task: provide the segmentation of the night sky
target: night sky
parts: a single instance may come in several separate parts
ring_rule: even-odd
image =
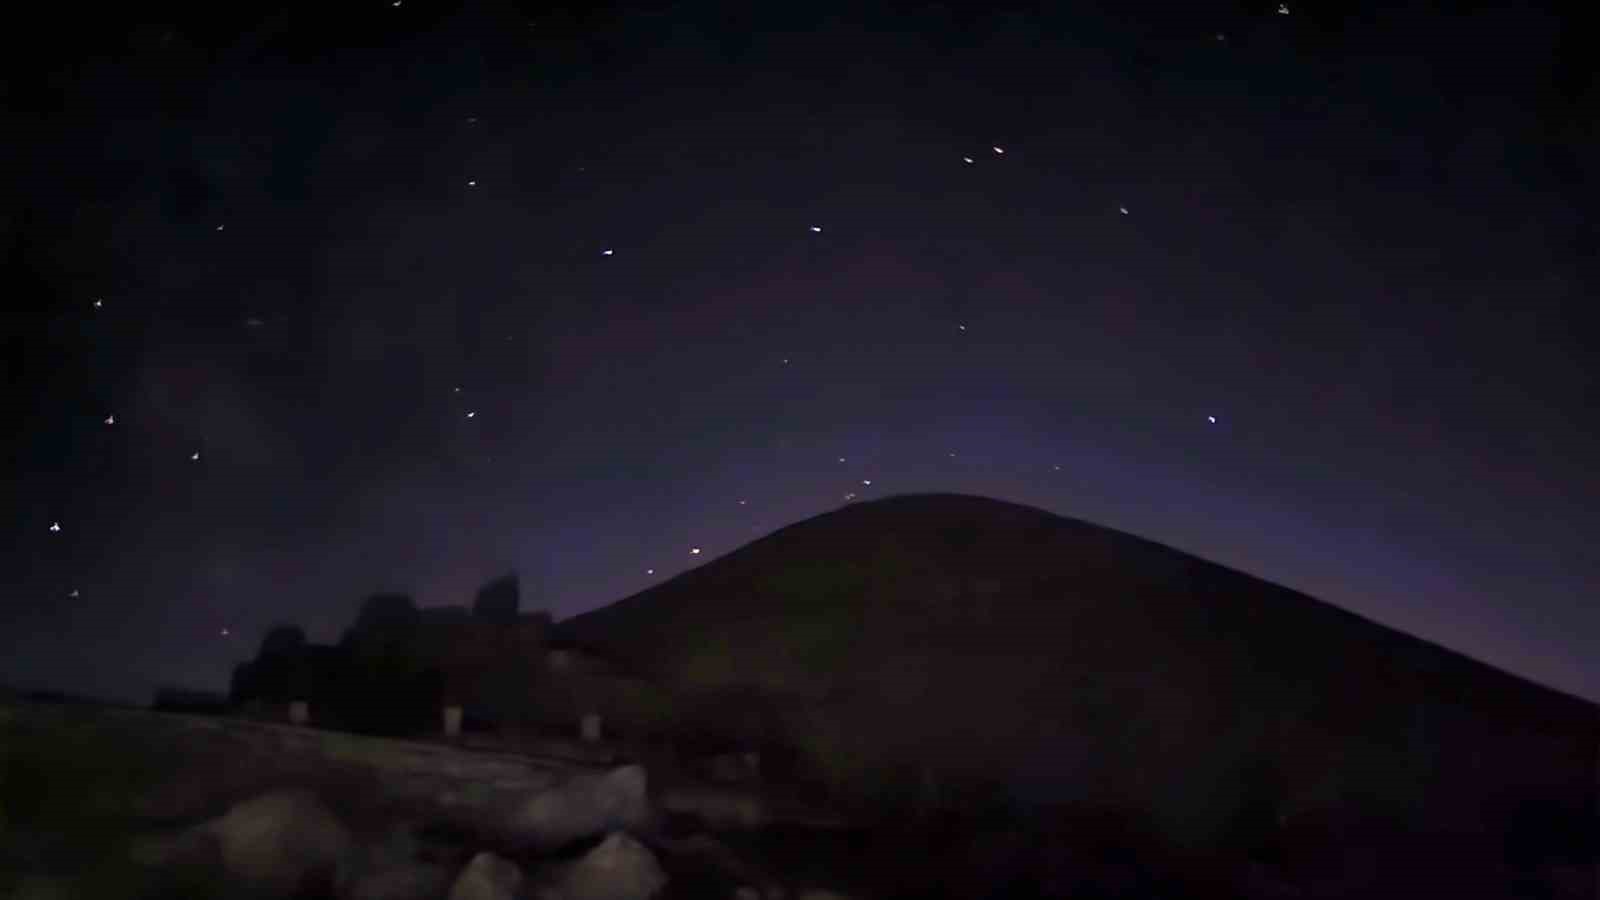
[[[0,681],[144,701],[161,682],[217,688],[280,620],[333,641],[368,593],[400,589],[424,605],[465,602],[491,576],[520,572],[525,605],[563,617],[617,600],[785,525],[856,500],[932,490],[992,495],[1122,529],[1294,588],[1555,687],[1600,700],[1600,484],[1594,363],[1600,93],[1575,14],[1528,4],[849,4],[474,4],[382,0],[283,7],[222,3],[180,13],[135,3],[103,16],[58,4],[7,22],[2,204],[7,486]]]

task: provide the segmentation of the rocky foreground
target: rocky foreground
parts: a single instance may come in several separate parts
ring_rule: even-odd
[[[117,709],[12,703],[0,709],[0,896],[27,898],[164,897],[335,898],[341,900],[643,900],[654,897],[818,898],[838,895],[838,885],[770,873],[708,833],[710,827],[746,828],[770,822],[770,809],[754,794],[732,801],[727,789],[653,785],[644,765],[606,767],[457,748],[446,744],[364,737],[243,720]]]
[[[782,797],[774,787],[713,785],[652,760],[606,764],[470,749],[439,742],[393,740],[228,718],[0,700],[0,898],[246,898],[252,900],[611,900],[1039,897],[1096,898],[1328,898],[1377,895],[1364,889],[1383,852],[1404,855],[1399,868],[1416,874],[1418,884],[1451,883],[1451,897],[1594,897],[1594,869],[1582,863],[1543,868],[1532,878],[1493,883],[1455,878],[1457,857],[1417,845],[1363,843],[1356,832],[1285,838],[1269,856],[1222,861],[1211,871],[1184,868],[1114,817],[1055,821],[1045,832],[1006,822],[927,822],[890,828],[853,828]]]

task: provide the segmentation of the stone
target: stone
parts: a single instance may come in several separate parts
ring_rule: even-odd
[[[524,877],[521,871],[515,864],[492,853],[480,852],[465,866],[452,885],[448,896],[450,900],[516,900],[521,892]]]
[[[647,774],[641,765],[628,765],[600,775],[577,775],[567,781],[531,796],[512,812],[510,824],[516,838],[541,847],[554,847],[582,838],[601,835],[609,831],[646,828],[653,818],[647,790]]]
[[[355,849],[351,834],[314,793],[306,790],[273,791],[238,804],[222,817],[201,827],[217,839],[224,869],[245,886],[276,894],[291,894],[322,882],[330,884]]]
[[[625,833],[613,831],[606,839],[577,861],[565,867],[557,877],[552,891],[544,892],[546,897],[562,900],[648,900],[662,891],[668,880],[651,850]]]

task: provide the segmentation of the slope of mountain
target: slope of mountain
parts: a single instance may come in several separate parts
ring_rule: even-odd
[[[1166,839],[1186,847],[1257,842],[1297,822],[1391,822],[1417,833],[1478,836],[1529,819],[1592,823],[1600,722],[1593,706],[1303,595],[1142,539],[1026,507],[968,495],[913,495],[855,504],[788,527],[637,595],[558,624],[561,636],[633,664],[687,696],[720,693],[748,698],[720,723],[747,739],[786,744],[842,794],[893,806],[971,804],[978,792],[1000,791],[1011,802],[1134,810]]]

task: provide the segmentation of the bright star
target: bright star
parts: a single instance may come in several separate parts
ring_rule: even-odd
[[[1125,207],[1119,207],[1120,213],[1124,215],[1129,215],[1129,210]]]
[[[699,555],[701,552],[701,548],[695,547],[690,550],[691,555]]]
[[[615,252],[611,249],[606,249],[602,251],[602,255],[607,256],[612,256]]]
[[[475,417],[477,411],[470,411],[466,413],[466,417],[470,419]]]
[[[215,230],[219,232],[224,230],[225,226],[226,225],[218,225]]]
[[[60,526],[58,522],[53,522],[49,528],[50,531],[54,533],[62,531]]]
[[[103,300],[97,298],[93,302],[94,307],[98,309],[103,307]]]
[[[738,504],[742,506],[746,505],[747,501],[743,499],[742,499],[738,501]]]
[[[843,463],[847,460],[843,457],[839,457],[837,462]]]
[[[108,415],[104,421],[106,425],[115,425],[115,417],[113,413],[112,415]]]
[[[220,632],[221,636],[226,637],[230,635],[230,630],[227,628],[222,628]],[[398,2],[394,5],[398,6],[399,4]]]
[[[1209,423],[1216,424],[1217,420],[1215,416],[1209,416],[1208,414],[1207,418]]]
[[[958,330],[959,330],[963,332],[967,330],[965,325],[963,324],[958,324]]]
[[[870,486],[873,482],[869,479],[864,479],[861,483],[865,486]]]
[[[76,589],[74,589],[69,592],[69,598],[77,598],[80,596],[80,592]]]
[[[992,149],[996,155],[1002,155],[1005,153],[1004,149],[998,146],[994,146]]]
[[[193,452],[190,457],[191,461],[198,461],[200,458],[200,452]]]
[[[822,227],[813,225],[810,229],[813,233],[822,233]]]
[[[973,158],[964,156],[962,158],[964,163],[971,165],[975,162]]]
[[[1283,15],[1289,15],[1289,9],[1287,4],[1280,3],[1277,9],[1278,14]]]
[[[652,568],[648,569],[647,570],[647,575],[653,575],[655,570]]]

